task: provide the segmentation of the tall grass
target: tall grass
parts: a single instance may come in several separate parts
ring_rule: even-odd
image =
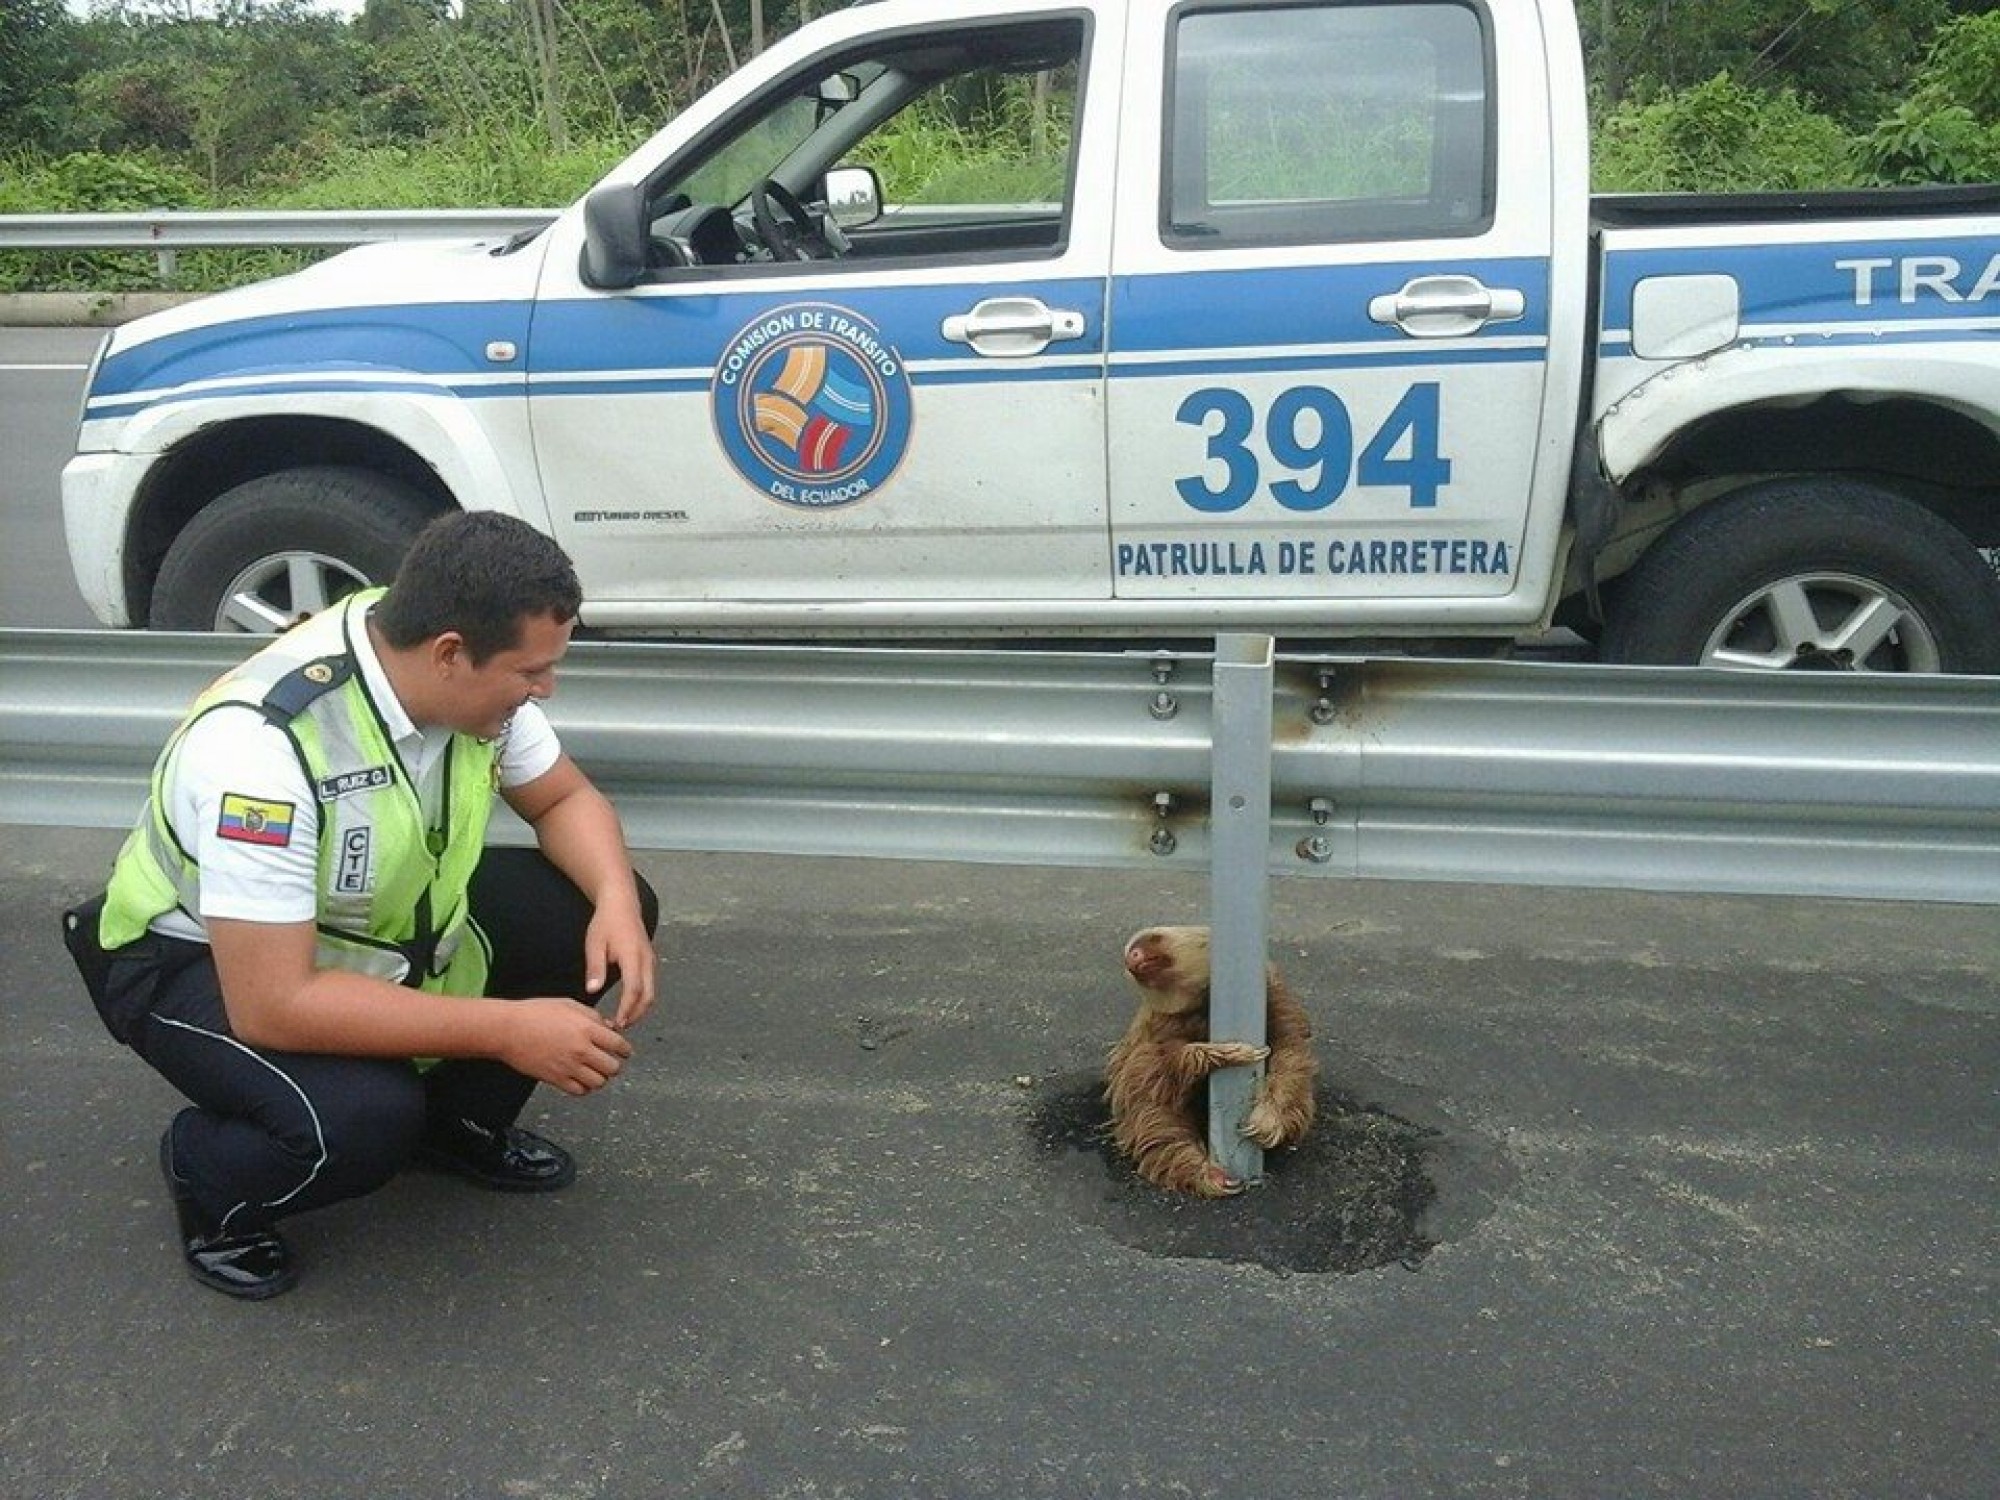
[[[917,204],[1055,202],[1064,197],[1073,127],[1073,79],[1067,70],[1041,79],[1016,76],[998,80],[998,87],[969,99],[938,92],[920,98],[866,142],[865,162],[877,171],[890,202]]]

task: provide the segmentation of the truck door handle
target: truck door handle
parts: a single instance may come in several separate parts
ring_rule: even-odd
[[[947,316],[942,325],[942,336],[949,341],[967,345],[980,354],[997,357],[1021,357],[1041,353],[1051,342],[1081,338],[1086,330],[1082,312],[1052,308],[1033,297],[998,297],[982,300],[968,312]]]
[[[1490,289],[1472,275],[1448,274],[1413,278],[1395,293],[1378,295],[1368,305],[1369,318],[1377,323],[1397,326],[1407,335],[1418,338],[1456,337],[1478,332],[1490,323],[1520,320],[1525,315],[1526,297],[1516,289]]]

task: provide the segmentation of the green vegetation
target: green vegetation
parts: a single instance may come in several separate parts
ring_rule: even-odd
[[[577,197],[611,164],[760,45],[838,0],[374,0],[352,22],[335,19],[302,0],[94,0],[81,18],[60,0],[4,0],[0,43],[0,213],[190,208],[553,207]],[[1715,0],[1670,6],[1655,0],[1576,0],[1590,69],[1598,190],[1798,189],[2000,179],[2000,0]],[[1021,201],[1048,196],[1072,123],[1026,86],[987,98],[940,98],[911,113],[879,166],[892,197]],[[149,255],[0,255],[0,291],[150,285],[157,273]],[[180,285],[216,286],[296,264],[296,257],[261,250],[183,256]],[[1373,121],[1356,137],[1373,140],[1377,165],[1398,161],[1395,122]]]
[[[934,92],[919,99],[870,142],[869,164],[876,168],[889,200],[914,203],[993,202],[1057,202],[1062,196],[1073,123],[1068,111],[1076,90],[1073,77],[1052,89],[1044,76],[991,80],[991,90],[966,93]]]
[[[1600,189],[1639,192],[1695,188],[1714,191],[1783,190],[1860,186],[1865,182],[1856,140],[1834,120],[1814,110],[1788,87],[1774,93],[1747,88],[1725,73],[1686,89],[1641,103],[1628,103],[1607,115],[1595,133],[1594,173]]]

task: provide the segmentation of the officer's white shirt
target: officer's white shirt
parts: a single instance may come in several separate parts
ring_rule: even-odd
[[[200,867],[200,917],[273,923],[311,921],[316,915],[318,806],[315,793],[287,736],[250,706],[228,705],[207,713],[182,737],[167,776],[167,818],[176,836]],[[447,730],[415,727],[394,692],[366,631],[357,633],[354,653],[398,755],[417,790],[427,824],[440,815]],[[539,704],[530,701],[517,711],[498,742],[499,785],[512,788],[536,779],[555,766],[562,748]],[[225,794],[291,806],[290,836],[283,845],[250,842],[221,836],[221,806]],[[206,928],[175,908],[152,921],[152,930],[205,942]]]

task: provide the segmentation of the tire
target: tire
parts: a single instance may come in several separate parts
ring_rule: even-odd
[[[196,515],[170,546],[155,583],[148,625],[160,630],[275,632],[361,588],[388,581],[416,534],[438,509],[406,484],[365,470],[333,467],[309,467],[277,472],[247,482],[225,493]]]
[[[1602,661],[1764,669],[2000,673],[2000,582],[1965,534],[1925,509],[1895,494],[1849,480],[1788,480],[1755,486],[1707,505],[1686,517],[1624,577],[1599,651]]]

